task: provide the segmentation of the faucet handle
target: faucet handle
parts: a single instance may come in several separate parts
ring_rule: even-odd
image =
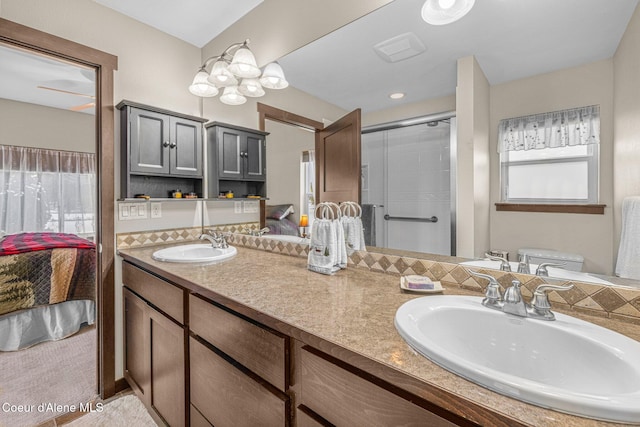
[[[549,276],[548,272],[547,267],[559,267],[557,268],[563,267],[567,264],[565,263],[542,263],[538,265],[538,266],[535,274],[538,276],[547,277]]]
[[[572,289],[574,285],[563,286],[547,284],[543,284],[538,286],[534,292],[531,302],[531,307],[536,316],[548,320],[554,320],[555,318],[554,314],[550,310],[551,308],[546,291],[554,290],[557,291],[566,291]]]
[[[493,276],[486,274],[477,272],[470,269],[465,270],[470,274],[488,280],[489,282],[485,292],[485,297],[482,302],[483,305],[491,308],[495,308],[499,309],[501,306],[501,302],[502,298],[499,285],[497,281]]]
[[[489,254],[490,253],[485,253],[485,257],[489,258],[490,260],[497,261],[501,261],[500,270],[502,271],[511,272],[511,268],[510,264],[506,258],[501,257]]]

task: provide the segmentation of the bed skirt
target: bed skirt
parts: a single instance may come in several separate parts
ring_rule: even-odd
[[[15,312],[0,316],[0,351],[14,351],[23,349],[45,341],[59,340],[67,337],[77,332],[83,324],[91,325],[95,323],[96,315],[95,302],[90,300],[73,300],[55,304],[36,307]]]

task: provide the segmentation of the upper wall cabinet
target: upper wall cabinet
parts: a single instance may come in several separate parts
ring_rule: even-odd
[[[266,132],[215,122],[206,125],[208,145],[207,156],[209,189],[210,197],[216,197],[218,191],[234,191],[240,197],[248,195],[256,195],[265,196],[264,190],[266,178]]]
[[[203,163],[203,147],[202,124],[207,120],[127,101],[123,101],[116,106],[121,112],[121,170],[122,174],[121,187],[121,198],[133,197],[137,194],[144,194],[154,197],[167,197],[172,190],[180,189],[184,192],[195,192],[202,197]]]

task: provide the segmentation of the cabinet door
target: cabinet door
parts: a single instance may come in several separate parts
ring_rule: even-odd
[[[202,136],[200,123],[185,119],[177,118],[172,117],[170,121],[171,125],[170,138],[170,147],[171,151],[170,160],[171,165],[170,170],[171,174],[178,175],[202,177],[203,173],[202,168]]]
[[[149,307],[150,347],[150,380],[151,400],[150,405],[164,420],[168,425],[173,427],[185,425],[185,360],[186,336],[184,328],[178,325],[160,313]]]
[[[244,152],[242,137],[243,132],[221,127],[219,127],[217,131],[218,159],[218,172],[219,178],[232,179],[243,179],[243,173],[242,164],[243,156],[240,155]]]
[[[152,174],[156,175],[161,174],[169,174],[170,170],[170,120],[169,116],[163,114],[135,108],[131,108],[129,118],[130,133],[129,138],[130,162],[129,164],[130,172],[135,173]]]
[[[213,426],[221,427],[287,426],[289,399],[284,393],[276,393],[270,391],[268,387],[251,378],[247,374],[195,339],[190,337],[190,395],[191,403]]]
[[[149,401],[149,365],[148,350],[146,346],[148,341],[147,306],[144,301],[128,290],[124,288],[124,359],[124,369],[125,377],[130,386],[136,391],[140,399],[147,405]]]
[[[244,148],[244,178],[249,180],[262,181],[266,180],[265,147],[265,141],[264,136],[247,133],[245,135],[245,140],[246,144]]]

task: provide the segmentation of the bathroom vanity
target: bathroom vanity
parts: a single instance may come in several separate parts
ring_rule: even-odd
[[[348,267],[331,277],[307,271],[305,258],[282,255],[240,247],[235,257],[223,263],[206,265],[190,265],[159,262],[150,257],[157,247],[122,250],[125,309],[125,376],[157,421],[177,425],[208,426],[278,425],[287,426],[364,425],[405,425],[580,426],[614,425],[551,411],[500,395],[446,371],[409,348],[394,328],[394,314],[402,304],[421,295],[404,293],[399,289],[397,276]],[[639,340],[638,328],[608,319],[580,316]],[[478,295],[460,288],[447,288],[445,294]]]

